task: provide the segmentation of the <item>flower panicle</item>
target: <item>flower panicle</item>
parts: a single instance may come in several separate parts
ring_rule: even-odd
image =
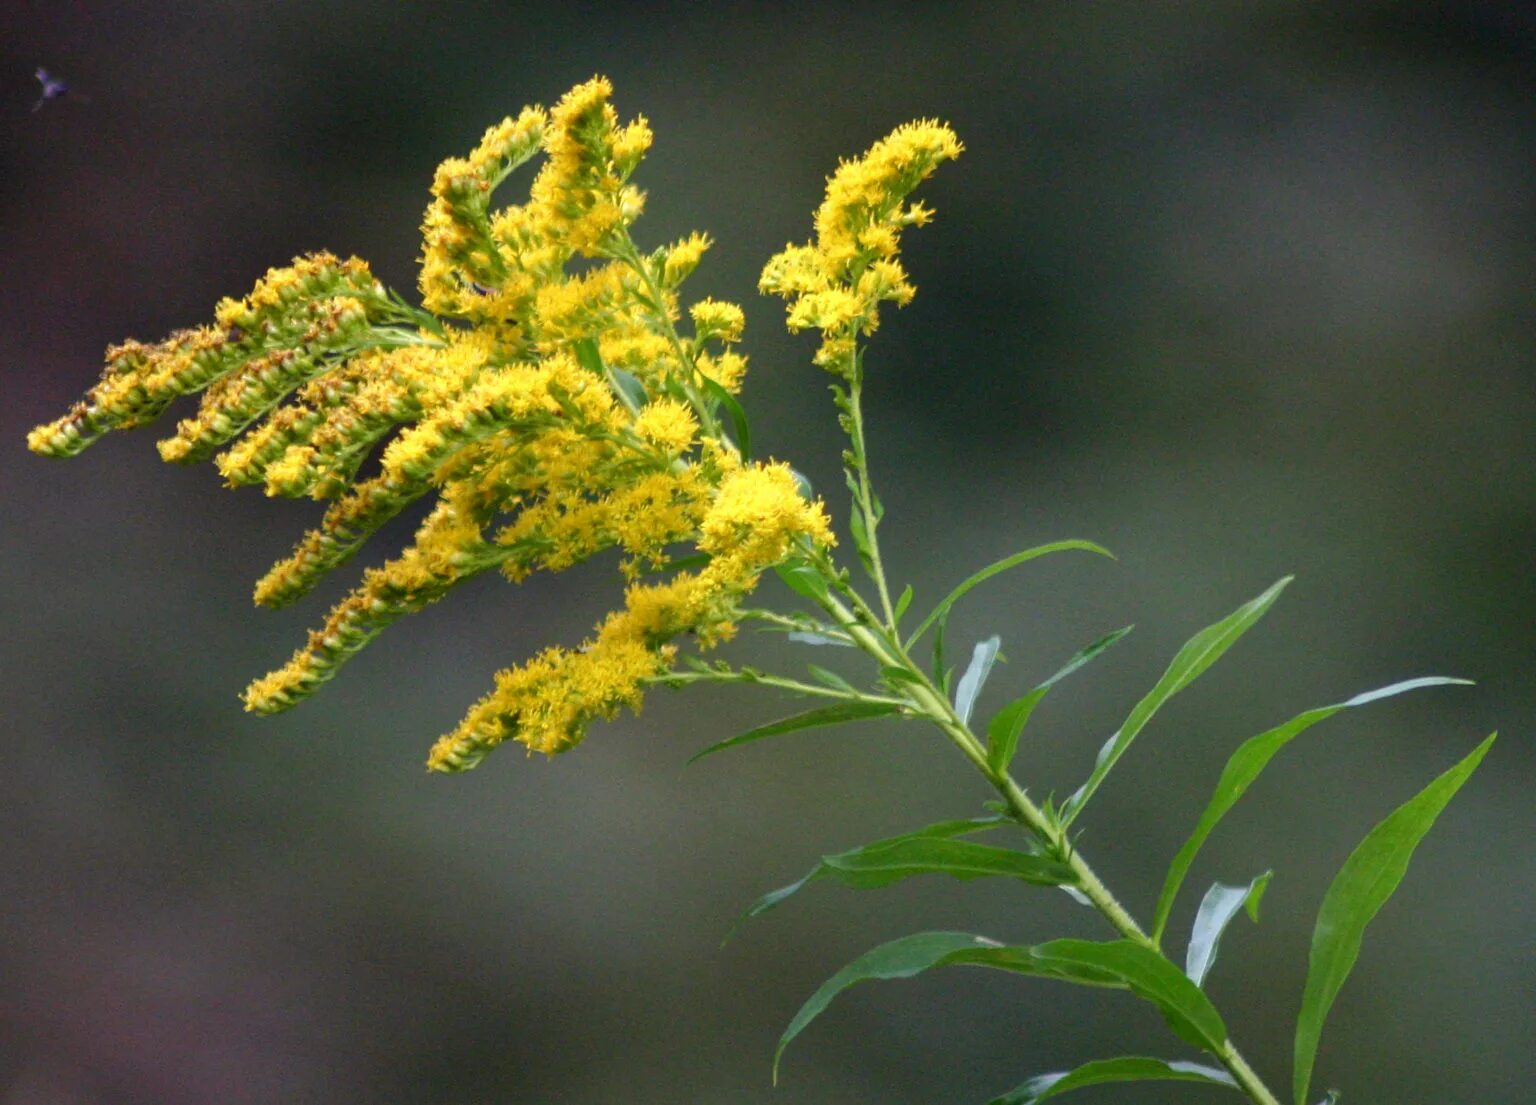
[[[931,222],[932,210],[917,202],[906,204],[907,196],[943,162],[958,157],[964,148],[950,127],[934,120],[921,120],[901,125],[858,158],[842,162],[828,181],[824,200],[814,216],[815,241],[802,245],[790,245],[767,261],[759,279],[759,290],[786,298],[789,330],[816,329],[824,336],[814,362],[847,378],[856,371],[856,338],[873,333],[879,325],[878,304],[889,301],[903,307],[916,292],[898,258],[901,230]]]
[[[702,380],[739,392],[747,362],[734,348],[745,326],[740,307],[705,297],[684,308],[679,291],[712,242],[699,232],[642,255],[629,236],[644,197],[630,179],[653,140],[644,118],[621,124],[605,77],[575,87],[549,111],[532,106],[489,129],[475,149],[438,167],[422,227],[419,310],[382,287],[363,261],[316,252],[268,272],[245,297],[220,300],[211,326],[177,332],[157,345],[128,341],[109,350],[104,376],[64,418],[33,431],[28,444],[42,454],[69,456],[111,430],[148,424],[179,397],[202,393],[198,408],[159,447],[163,459],[184,463],[211,458],[228,484],[261,486],[268,495],[329,500],[323,518],[256,585],[256,603],[278,607],[300,599],[413,502],[435,499],[405,549],[366,572],[285,664],[246,688],[246,708],[262,714],[284,711],[316,691],[395,620],[442,598],[460,582],[496,568],[512,582],[574,566],[607,549],[618,549],[626,599],[580,650],[551,648],[498,676],[492,690],[431,753],[433,770],[463,770],[507,738],[550,755],[579,743],[591,721],[638,707],[650,682],[668,670],[683,633],[705,649],[731,637],[743,598],[763,573],[805,542],[833,542],[822,505],[803,498],[787,466],[745,461],[716,428],[720,392],[701,392]],[[513,172],[542,153],[525,202],[492,210],[492,194]],[[704,567],[655,583],[639,581],[689,543],[707,557]]]

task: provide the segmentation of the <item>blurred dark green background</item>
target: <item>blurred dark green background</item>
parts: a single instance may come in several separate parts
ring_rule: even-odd
[[[794,461],[843,513],[837,437],[822,378],[754,279],[767,254],[806,235],[825,174],[899,122],[925,115],[950,120],[969,147],[925,189],[940,218],[907,240],[918,300],[888,318],[869,355],[872,445],[893,568],[929,603],[976,565],[1046,539],[1091,537],[1121,558],[1056,557],[991,583],[952,622],[957,644],[1000,631],[1008,657],[982,704],[994,708],[1108,628],[1138,622],[1130,640],[1062,688],[1038,716],[1020,763],[1034,792],[1065,791],[1185,637],[1288,572],[1299,579],[1257,631],[1160,716],[1097,799],[1081,846],[1139,915],[1236,742],[1299,711],[1412,675],[1459,674],[1480,686],[1421,692],[1327,722],[1282,756],[1206,850],[1175,923],[1183,930],[1203,884],[1277,869],[1261,928],[1237,922],[1210,986],[1259,1070],[1284,1087],[1313,914],[1330,877],[1366,829],[1497,726],[1504,737],[1419,853],[1401,892],[1378,920],[1326,1031],[1317,1080],[1359,1102],[1527,1102],[1536,1072],[1533,693],[1536,522],[1533,9],[1487,3],[878,5],[7,4],[0,35],[0,365],[4,365],[0,834],[0,1104],[980,1102],[1033,1073],[1119,1052],[1183,1054],[1156,1016],[1126,997],[964,971],[853,991],[795,1045],[776,1091],[767,1064],[781,1026],[820,979],[872,943],[922,928],[965,928],[1016,941],[1108,933],[1064,896],[1030,888],[916,881],[876,895],[825,885],[718,945],[741,906],[831,849],[975,809],[986,794],[938,738],[891,726],[791,737],[682,768],[693,750],[786,709],[763,694],[663,695],[552,763],[505,751],[466,778],[427,777],[421,758],[502,667],[553,641],[575,643],[619,595],[611,560],[517,589],[487,578],[389,632],[310,705],[271,721],[242,715],[235,693],[283,659],[353,574],[294,612],[253,611],[249,587],[316,515],[315,507],[222,490],[213,469],[162,466],[148,433],[113,437],[68,465],[30,457],[21,439],[94,381],[104,345],[196,323],[272,265],[315,247],[363,255],[391,285],[413,292],[418,225],[433,167],[502,116],[601,71],[655,128],[642,242],[707,228],[719,241],[688,289],[746,304],[753,369],[746,395],[762,450]],[[1083,1101],[1215,1101],[1211,1090],[1109,1089]],[[730,655],[764,664],[802,662],[777,640],[747,639]],[[72,94],[31,113],[38,64],[73,82]]]

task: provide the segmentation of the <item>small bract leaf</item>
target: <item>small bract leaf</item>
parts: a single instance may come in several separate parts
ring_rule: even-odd
[[[788,640],[793,642],[817,646],[830,646],[853,647],[852,642],[846,639],[828,636],[821,633],[799,630],[791,630],[786,635]]]
[[[819,572],[803,562],[790,561],[775,567],[776,573],[783,582],[798,594],[818,602],[825,601],[828,593],[827,582]]]
[[[1243,795],[1275,755],[1301,732],[1343,710],[1423,687],[1469,683],[1465,680],[1440,677],[1425,677],[1405,681],[1358,695],[1342,703],[1307,711],[1276,727],[1247,740],[1232,755],[1223,769],[1213,794],[1190,836],[1171,863],[1155,909],[1152,938],[1159,940],[1164,932],[1178,892],[1197,854],[1218,823]]]
[[[858,693],[854,687],[845,679],[836,673],[815,664],[806,665],[810,674],[819,682],[829,687],[852,694]]]
[[[894,612],[895,621],[899,622],[909,607],[914,597],[914,589],[909,583],[903,590],[895,605]]]
[[[1001,638],[995,635],[977,643],[974,647],[972,658],[960,680],[955,692],[955,709],[962,723],[968,724],[977,698],[997,658],[1001,643]]]
[[[1365,928],[1399,886],[1416,847],[1450,801],[1483,759],[1496,737],[1496,732],[1485,739],[1473,751],[1373,828],[1350,855],[1326,892],[1318,914],[1309,955],[1309,967],[1296,1033],[1293,1084],[1295,1105],[1304,1105],[1324,1021],[1339,990],[1356,962]]]
[[[1273,875],[1273,871],[1267,871],[1245,885],[1232,885],[1216,882],[1210,887],[1198,908],[1186,954],[1186,974],[1197,985],[1203,985],[1204,978],[1216,960],[1220,939],[1231,920],[1245,907],[1251,919],[1257,923],[1259,903]]]
[[[1180,650],[1154,688],[1136,704],[1124,724],[1104,746],[1089,777],[1064,805],[1065,824],[1071,824],[1136,737],[1162,705],[1206,670],[1264,615],[1293,577],[1285,577],[1226,617],[1194,635]]]
[[[897,712],[902,708],[894,703],[859,701],[838,704],[811,710],[758,727],[710,746],[686,761],[691,764],[713,753],[769,737],[808,728],[889,715]]]
[[[1107,1083],[1138,1081],[1181,1081],[1206,1083],[1240,1090],[1232,1076],[1222,1069],[1186,1061],[1173,1061],[1135,1056],[1086,1062],[1071,1071],[1039,1075],[991,1101],[988,1105],[1032,1105],[1075,1089]]]
[[[1041,556],[1058,551],[1075,550],[1090,551],[1113,559],[1113,554],[1093,542],[1073,539],[1035,547],[995,562],[973,574],[951,591],[929,614],[908,639],[905,647],[909,650],[933,624],[937,621],[962,597],[971,589],[995,575]]]

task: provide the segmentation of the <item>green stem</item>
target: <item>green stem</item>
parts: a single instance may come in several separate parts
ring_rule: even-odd
[[[1069,840],[1066,827],[1033,803],[1007,770],[994,767],[988,760],[986,747],[958,715],[947,697],[938,690],[925,672],[908,657],[895,632],[877,623],[867,604],[841,582],[824,556],[811,558],[828,581],[849,596],[855,608],[851,609],[830,592],[821,605],[855,642],[884,667],[899,667],[908,674],[902,686],[917,714],[933,722],[992,785],[1016,817],[1052,855],[1062,858],[1076,875],[1078,889],[1121,936],[1163,956],[1159,945],[1121,904]],[[1229,1039],[1214,1054],[1255,1105],[1280,1105],[1276,1098]]]
[[[852,368],[848,376],[849,388],[848,401],[849,431],[853,447],[852,452],[858,502],[855,508],[862,514],[868,547],[869,573],[876,585],[886,624],[895,634],[896,618],[879,550],[877,531],[879,522],[875,508],[875,501],[868,469],[867,450],[861,404],[862,372],[856,348],[852,355]]]
[[[709,404],[696,385],[695,378],[701,375],[697,365],[685,346],[667,310],[665,294],[656,282],[626,229],[621,234],[617,245],[613,250],[613,256],[622,261],[637,275],[644,284],[654,310],[654,314],[682,367],[688,371],[688,378],[680,382],[689,403],[699,417],[701,429],[706,437],[722,439],[721,429]]]

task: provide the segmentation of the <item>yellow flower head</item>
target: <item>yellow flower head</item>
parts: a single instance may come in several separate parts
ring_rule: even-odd
[[[843,162],[828,181],[825,198],[815,216],[816,242],[800,246],[789,246],[767,262],[760,277],[759,290],[789,299],[787,319],[789,330],[818,329],[824,336],[815,362],[846,377],[855,371],[856,336],[870,334],[878,327],[878,306],[883,300],[905,305],[915,292],[897,258],[901,229],[929,222],[932,213],[920,204],[905,205],[906,198],[941,162],[957,157],[964,148],[950,128],[935,121],[917,121],[899,127],[859,158]]]
[[[362,261],[317,252],[270,271],[245,296],[220,300],[213,325],[177,332],[157,345],[129,341],[109,349],[102,380],[60,420],[32,431],[28,445],[45,455],[72,455],[108,431],[149,423],[179,397],[201,393],[199,406],[159,448],[167,461],[213,459],[228,483],[329,501],[323,517],[256,585],[256,602],[277,607],[298,600],[416,500],[432,501],[410,543],[390,560],[369,569],[284,665],[246,688],[246,708],[261,714],[285,710],[313,693],[395,620],[435,602],[467,578],[496,569],[512,581],[570,566],[617,548],[625,600],[579,649],[549,648],[497,676],[493,690],[430,754],[434,770],[463,770],[507,738],[548,754],[572,747],[593,720],[638,707],[650,682],[669,671],[680,635],[706,649],[728,639],[759,576],[806,544],[833,542],[823,507],[803,499],[787,466],[747,462],[720,434],[722,393],[740,390],[747,360],[728,347],[741,338],[745,316],[736,305],[705,298],[689,307],[693,336],[678,334],[679,288],[711,243],[700,233],[644,255],[628,236],[644,199],[629,180],[653,140],[645,120],[620,124],[608,80],[598,77],[571,90],[550,112],[532,106],[488,129],[475,149],[438,166],[423,222],[419,309],[383,287]],[[779,263],[784,285],[815,297],[815,324],[852,325],[864,297],[899,299],[903,282],[883,220],[907,218],[879,196],[858,201],[843,187],[841,234],[872,255],[857,271],[833,273],[819,248]],[[889,191],[920,174],[920,141],[910,137],[907,152],[881,155],[879,177]],[[493,209],[493,196],[517,168],[544,153],[524,203]],[[670,566],[680,546],[704,557],[695,572]]]

